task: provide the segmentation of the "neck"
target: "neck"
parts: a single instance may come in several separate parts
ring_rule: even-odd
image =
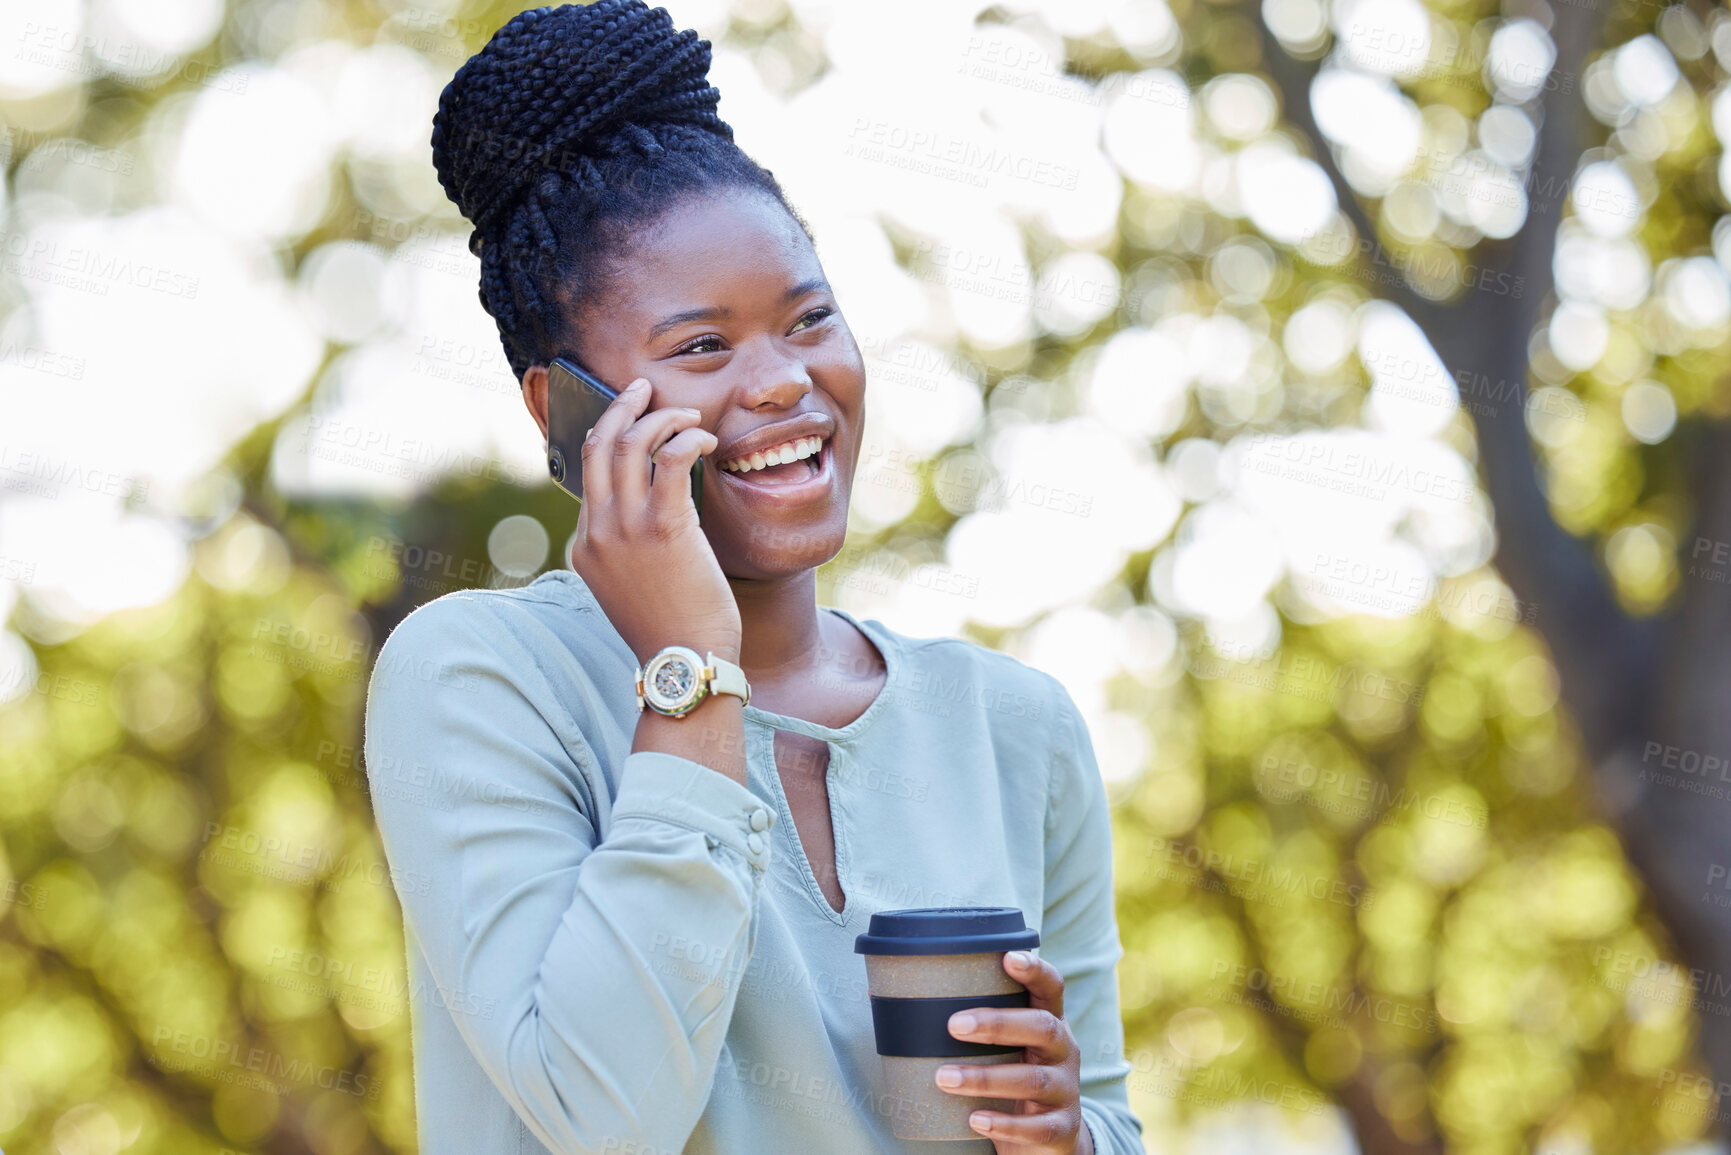
[[[818,664],[823,648],[823,633],[816,598],[816,570],[809,568],[786,577],[765,581],[727,578],[740,613],[742,631],[740,664],[749,681],[770,683],[811,670]]]

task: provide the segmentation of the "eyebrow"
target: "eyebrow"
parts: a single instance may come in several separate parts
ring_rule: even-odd
[[[733,312],[726,305],[689,310],[671,315],[649,328],[646,340],[653,341],[666,332],[688,322],[728,318]],[[828,290],[830,286],[823,276],[808,279],[789,288],[784,295],[783,302],[790,302],[810,292],[820,289]]]

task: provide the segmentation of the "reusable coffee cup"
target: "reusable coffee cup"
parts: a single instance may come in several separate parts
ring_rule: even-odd
[[[1025,925],[1021,911],[1014,907],[936,907],[877,912],[871,915],[868,932],[857,936],[854,951],[865,956],[876,1043],[892,1105],[891,1124],[896,1138],[930,1140],[985,1139],[966,1122],[972,1111],[982,1109],[1013,1113],[1018,1101],[958,1095],[936,1085],[937,1068],[948,1063],[989,1065],[1022,1061],[1023,1047],[960,1040],[949,1034],[949,1016],[968,1008],[1029,1007],[1029,991],[1004,970],[1003,957],[1007,951],[1037,947],[1040,934]]]

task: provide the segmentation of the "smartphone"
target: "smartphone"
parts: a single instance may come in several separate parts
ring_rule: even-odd
[[[579,365],[573,359],[558,355],[549,363],[548,410],[548,469],[554,482],[577,501],[583,500],[581,444],[618,393]],[[702,456],[692,464],[691,483],[693,500],[701,520],[702,494]]]

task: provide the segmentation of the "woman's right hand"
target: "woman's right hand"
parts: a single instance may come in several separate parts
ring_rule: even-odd
[[[690,467],[700,454],[712,452],[718,445],[715,435],[698,427],[698,410],[671,406],[646,413],[652,387],[641,377],[620,393],[603,413],[582,444],[583,498],[570,562],[641,665],[666,645],[682,645],[737,662],[742,634],[741,614],[699,520],[691,494]]]

